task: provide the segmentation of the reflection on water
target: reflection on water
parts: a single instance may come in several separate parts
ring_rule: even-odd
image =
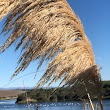
[[[15,104],[15,100],[1,100],[0,103],[0,110],[5,110],[3,109],[8,110],[28,110],[28,108],[30,108],[29,110],[84,110],[84,108],[83,103],[78,101],[70,102],[62,102],[58,103],[60,102],[55,103],[51,102],[52,103],[43,103],[29,104],[30,105],[24,104]],[[104,106],[104,110],[110,110],[110,100],[104,100],[103,102]],[[97,101],[94,101],[94,104],[98,105]],[[85,104],[88,105],[88,103]],[[99,108],[98,110],[100,110]]]

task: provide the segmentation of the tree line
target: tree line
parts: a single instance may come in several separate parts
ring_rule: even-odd
[[[27,92],[20,95],[18,97],[16,102],[19,103],[26,103],[26,97],[27,99],[28,98],[30,103],[33,102],[58,102],[67,101],[80,100],[80,97],[78,97],[74,90],[74,88],[41,88],[39,89],[31,90],[27,90]],[[102,98],[105,99],[109,99],[110,97],[110,81],[102,81]],[[88,96],[83,96],[82,99],[86,99],[87,97]],[[27,94],[27,98],[26,95],[26,93]]]

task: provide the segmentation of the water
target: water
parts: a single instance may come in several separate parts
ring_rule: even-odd
[[[58,103],[60,102],[56,103],[52,103],[54,102],[48,103],[43,103],[29,104],[29,108],[30,108],[29,110],[84,110],[84,108],[83,103],[78,101],[73,101],[75,102],[62,102]],[[15,104],[15,100],[1,100],[0,103],[0,110],[28,110],[28,107],[27,104]],[[110,100],[104,100],[103,102],[104,106],[104,110],[110,110]],[[97,104],[98,104],[96,100],[94,103]],[[85,104],[88,105],[88,103]],[[100,110],[99,108],[98,110]],[[38,109],[37,108],[38,106]]]

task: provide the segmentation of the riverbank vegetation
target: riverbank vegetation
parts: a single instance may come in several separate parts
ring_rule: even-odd
[[[40,88],[42,89],[28,90],[27,92],[27,98],[26,96],[25,93],[22,94],[18,96],[17,101],[17,103],[26,103],[26,98],[28,99],[28,101],[32,103],[35,102],[54,102],[67,101],[80,100],[80,99],[75,92],[73,88],[51,88],[45,89],[47,88]],[[110,99],[110,81],[102,81],[102,98],[105,99]],[[83,98],[82,96],[82,99],[86,99],[87,97],[88,96],[84,96]]]

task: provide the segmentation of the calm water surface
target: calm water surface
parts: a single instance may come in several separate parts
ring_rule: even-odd
[[[27,110],[29,109],[27,108],[31,108],[29,110],[80,110],[84,110],[84,107],[82,102],[76,101],[72,102],[68,102],[62,103],[63,102],[58,103],[60,102],[56,103],[43,103],[29,104],[29,107],[26,105],[28,104],[15,104],[15,100],[1,100],[0,103],[0,110]],[[110,100],[104,100],[103,102],[104,106],[104,110],[110,110]],[[97,101],[96,103],[95,101],[94,103],[98,105]],[[88,105],[88,103],[85,104]],[[98,110],[100,110],[99,108]],[[37,108],[38,106],[38,109]]]

